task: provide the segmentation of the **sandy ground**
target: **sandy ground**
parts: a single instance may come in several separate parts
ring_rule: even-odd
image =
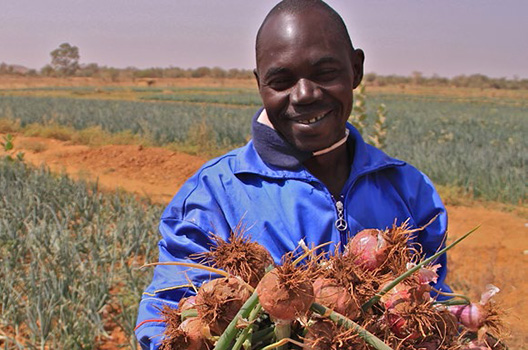
[[[450,241],[478,225],[482,225],[474,234],[449,253],[450,267],[449,279],[452,286],[459,291],[469,291],[471,298],[478,298],[487,283],[498,285],[502,290],[496,298],[508,313],[505,319],[509,326],[512,336],[508,342],[512,349],[524,349],[528,344],[528,303],[524,302],[528,285],[528,221],[525,208],[519,208],[508,212],[496,205],[488,203],[471,203],[470,206],[448,206]],[[98,180],[101,188],[107,190],[119,189],[149,197],[154,201],[160,203],[167,203],[186,179],[203,163],[205,159],[159,148],[144,148],[137,146],[106,146],[93,148],[50,139],[17,136],[16,147],[25,151],[25,160],[36,165],[46,164],[55,172],[65,172],[74,178]]]

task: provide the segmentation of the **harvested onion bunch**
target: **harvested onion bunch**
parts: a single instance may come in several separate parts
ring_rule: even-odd
[[[217,350],[249,348],[254,349],[289,349],[292,343],[297,348],[317,350],[322,349],[440,350],[505,349],[500,341],[502,328],[498,316],[501,312],[489,299],[498,289],[490,288],[483,296],[480,303],[470,303],[456,295],[449,302],[441,302],[431,297],[430,283],[436,282],[438,265],[432,265],[436,258],[468,236],[471,231],[431,257],[423,259],[420,247],[411,240],[416,230],[405,224],[384,230],[371,229],[360,232],[350,240],[342,253],[337,249],[331,254],[314,255],[317,247],[310,249],[303,245],[304,252],[290,252],[283,257],[280,265],[273,267],[269,253],[243,235],[241,227],[226,242],[213,235],[214,246],[207,252],[199,255],[200,260],[221,270],[216,272],[226,277],[203,283],[196,297],[180,301],[180,310],[162,309],[161,314],[168,325],[161,345],[163,350],[187,348],[192,349],[205,349],[214,344]],[[193,311],[197,316],[184,316]],[[264,265],[269,266],[266,274]]]

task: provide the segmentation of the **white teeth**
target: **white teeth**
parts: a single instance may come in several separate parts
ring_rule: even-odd
[[[322,115],[314,118],[313,118],[309,120],[300,120],[298,121],[299,123],[307,125],[312,124],[322,119],[327,115],[325,114]]]

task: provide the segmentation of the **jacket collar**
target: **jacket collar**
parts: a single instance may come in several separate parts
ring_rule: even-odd
[[[252,129],[253,139],[238,153],[234,170],[235,174],[250,173],[273,178],[294,178],[308,180],[313,180],[314,178],[301,163],[311,157],[311,154],[297,150],[273,129],[256,121],[263,109],[259,109],[253,118]],[[361,135],[351,124],[347,123],[350,134],[346,143],[353,156],[349,180],[353,181],[362,175],[389,167],[405,165],[405,162],[390,157],[380,150],[364,142]]]

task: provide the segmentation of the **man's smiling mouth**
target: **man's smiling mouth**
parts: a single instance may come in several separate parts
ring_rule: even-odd
[[[296,122],[301,124],[308,125],[315,123],[321,120],[330,114],[330,112],[326,112],[326,113],[308,120],[296,120]]]

